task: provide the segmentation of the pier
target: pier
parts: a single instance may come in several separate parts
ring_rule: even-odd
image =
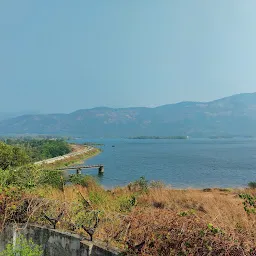
[[[98,174],[103,174],[104,172],[104,166],[101,164],[97,164],[99,165],[93,165],[81,166],[69,167],[59,168],[56,170],[76,170],[77,175],[78,174],[81,174],[83,168],[84,169],[98,169]]]

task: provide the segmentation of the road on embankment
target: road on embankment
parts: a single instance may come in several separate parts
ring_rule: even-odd
[[[63,161],[68,160],[72,158],[77,157],[84,155],[85,155],[91,151],[97,149],[91,146],[87,146],[75,144],[71,144],[72,152],[64,155],[48,159],[47,159],[33,163],[37,165],[48,164],[52,164],[54,163]]]

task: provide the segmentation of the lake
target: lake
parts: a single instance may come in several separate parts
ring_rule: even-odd
[[[143,176],[148,180],[157,180],[178,188],[184,188],[191,187],[195,188],[210,187],[241,187],[246,186],[248,182],[256,180],[256,140],[252,139],[199,139],[177,140],[153,140],[149,139],[145,140],[125,139],[100,139],[96,140],[85,140],[89,142],[101,143],[105,145],[101,147],[103,152],[97,156],[86,161],[85,164],[103,164],[105,168],[105,174],[99,178],[96,170],[86,170],[82,172],[85,174],[91,174],[98,177],[100,181],[105,187],[122,186]],[[77,140],[77,144],[84,141]]]

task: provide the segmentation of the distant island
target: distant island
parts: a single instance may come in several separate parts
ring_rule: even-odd
[[[247,135],[241,136],[237,136],[233,135],[235,136],[229,135],[224,135],[222,136],[210,136],[209,139],[231,139],[238,138],[251,139],[255,137],[253,136],[248,136],[250,135],[246,136]]]
[[[187,139],[190,137],[188,136],[138,136],[134,137],[129,137],[129,139]]]

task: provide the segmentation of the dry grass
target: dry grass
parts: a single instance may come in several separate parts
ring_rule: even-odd
[[[166,253],[162,247],[167,247],[176,255],[178,248],[182,251],[182,241],[189,240],[193,243],[203,243],[198,247],[208,246],[212,251],[211,246],[218,250],[223,247],[219,255],[236,246],[242,246],[248,250],[256,243],[255,216],[246,214],[243,208],[242,200],[238,196],[239,193],[256,193],[252,190],[234,190],[230,191],[226,190],[214,189],[208,192],[190,189],[186,190],[177,190],[166,188],[153,188],[149,189],[145,192],[137,192],[132,191],[127,188],[119,188],[109,191],[104,191],[101,187],[91,185],[89,188],[78,186],[65,187],[63,191],[53,189],[48,191],[44,196],[53,200],[59,200],[63,202],[78,202],[82,197],[89,201],[93,209],[101,211],[104,220],[99,227],[96,234],[97,238],[114,245],[123,248],[128,240],[135,245],[143,241],[147,241],[145,247],[141,252],[142,255],[157,255],[155,254],[150,254],[150,250],[156,254],[159,249]],[[136,205],[123,211],[121,205],[134,195],[136,198]],[[225,236],[221,233],[215,234],[210,231],[208,227],[209,223],[215,228],[226,234]],[[175,236],[175,246],[170,245],[168,241],[171,235]],[[201,231],[206,233],[203,239],[198,236]],[[208,242],[214,241],[213,245],[206,245],[208,240]],[[178,235],[181,231],[182,235]]]
[[[60,211],[66,212],[57,228],[76,232],[88,238],[86,233],[80,226],[93,226],[95,213],[99,214],[101,220],[96,230],[94,237],[111,245],[117,246],[122,250],[126,250],[128,255],[255,255],[249,251],[255,249],[256,242],[255,215],[249,215],[244,211],[242,201],[238,195],[242,193],[256,194],[255,190],[233,190],[213,189],[204,191],[195,189],[179,190],[164,187],[152,188],[140,191],[130,187],[118,188],[106,191],[91,180],[86,187],[78,185],[66,186],[61,191],[50,187],[44,188],[37,188],[30,196],[35,198],[39,196],[48,202],[35,216],[31,221],[46,225],[47,221],[41,217],[43,212],[57,217]],[[143,243],[141,248],[137,249],[136,245]]]
[[[201,190],[191,190],[193,189],[185,190],[159,189],[151,189],[148,194],[143,195],[139,200],[140,203],[149,205],[154,205],[154,202],[159,202],[163,204],[165,209],[176,212],[188,211],[189,210],[194,210],[196,214],[200,215],[204,220],[227,230],[232,229],[232,230],[238,226],[248,230],[252,225],[252,218],[247,215],[244,210],[241,204],[241,200],[238,196],[238,194],[243,191],[236,190],[229,192],[223,192],[217,189],[215,189],[209,192],[204,192]]]

